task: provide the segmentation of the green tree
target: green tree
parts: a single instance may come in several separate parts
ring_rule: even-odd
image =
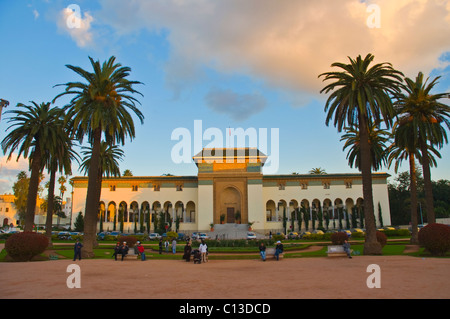
[[[9,118],[8,123],[13,123],[6,130],[13,129],[3,140],[1,144],[4,153],[9,152],[7,159],[9,162],[14,151],[18,150],[18,160],[22,154],[24,158],[29,158],[29,162],[31,173],[27,198],[27,204],[24,231],[33,231],[36,202],[39,188],[40,176],[44,167],[43,163],[46,152],[50,151],[52,147],[60,137],[58,128],[53,123],[60,115],[62,111],[58,108],[51,108],[49,103],[38,104],[32,100],[32,105],[26,105],[19,103],[16,109],[5,112],[13,115]]]
[[[92,148],[92,156],[88,176],[88,185],[85,209],[84,247],[83,252],[85,257],[94,257],[93,249],[96,239],[97,217],[100,195],[98,181],[101,168],[100,157],[102,134],[107,143],[113,145],[120,143],[124,144],[127,137],[131,139],[135,138],[135,129],[134,122],[129,110],[137,116],[142,124],[144,116],[135,104],[140,104],[133,94],[141,94],[132,87],[141,82],[127,80],[131,69],[115,62],[115,56],[102,64],[89,57],[93,72],[87,71],[77,66],[65,65],[83,78],[84,82],[70,82],[63,84],[66,88],[64,92],[56,96],[54,100],[65,95],[74,95],[67,108],[67,117],[73,125],[74,134],[81,140],[87,135]]]
[[[389,141],[390,132],[386,130],[379,128],[379,125],[374,123],[369,126],[369,141],[371,156],[371,161],[373,170],[378,171],[383,165],[387,163],[386,152],[387,147],[385,143]],[[349,149],[347,157],[350,167],[355,166],[359,170],[361,166],[360,141],[359,129],[349,128],[341,138],[341,141],[346,141],[342,150]]]
[[[75,231],[80,232],[82,232],[84,228],[84,219],[82,213],[83,212],[79,212],[76,218],[74,223],[74,227]]]
[[[29,184],[29,178],[25,171],[21,171],[17,176],[17,180],[12,187],[15,198],[14,203],[19,215],[19,221],[23,222],[25,218],[27,204],[27,200]]]
[[[448,93],[431,94],[432,90],[438,82],[439,77],[437,77],[428,84],[429,77],[425,80],[422,72],[419,72],[415,80],[409,78],[405,78],[405,82],[404,91],[397,95],[396,107],[398,113],[402,115],[404,121],[409,120],[415,128],[418,147],[421,153],[421,161],[424,180],[426,207],[428,222],[435,223],[435,217],[430,167],[434,161],[429,156],[433,156],[429,151],[429,146],[441,148],[444,143],[448,143],[445,128],[450,128],[450,107],[438,101],[449,96]]]
[[[364,205],[366,222],[366,234],[364,246],[364,255],[382,254],[382,246],[377,242],[372,187],[372,165],[369,137],[370,124],[383,122],[387,129],[391,127],[394,116],[394,109],[391,100],[392,95],[399,92],[399,85],[402,80],[402,73],[394,69],[390,63],[381,63],[370,66],[374,59],[373,54],[368,54],[364,59],[359,56],[355,59],[349,58],[350,64],[336,62],[331,65],[340,69],[340,71],[323,73],[318,76],[324,77],[324,81],[333,80],[319,92],[324,93],[332,92],[326,102],[325,108],[326,114],[326,126],[332,121],[340,133],[344,127],[358,129],[360,138],[360,168],[362,176]]]

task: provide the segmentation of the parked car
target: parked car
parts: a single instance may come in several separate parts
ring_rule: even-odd
[[[209,239],[209,236],[205,233],[199,233],[198,238],[199,239]]]
[[[184,240],[186,237],[187,236],[183,233],[178,233],[178,240]]]
[[[199,233],[195,232],[194,232],[191,237],[193,239],[191,240],[195,240],[198,239]]]
[[[288,234],[288,238],[291,239],[297,239],[299,235],[298,234],[297,232],[291,232]]]
[[[113,236],[117,237],[121,235],[122,234],[118,231],[112,231],[114,232],[109,232],[111,233],[108,235]]]
[[[256,239],[256,237],[255,233],[251,232],[248,232],[247,235],[247,239],[249,240]]]
[[[149,235],[149,239],[152,240],[159,240],[161,237],[162,236],[157,233],[150,233]]]
[[[67,231],[61,231],[63,232],[59,232],[58,235],[58,239],[67,240],[65,239],[70,239],[71,237],[69,232]]]
[[[106,232],[101,232],[97,234],[97,239],[99,240],[103,240],[105,239],[105,235],[106,236],[110,233]]]
[[[302,232],[300,236],[300,238],[303,238],[304,236],[311,235],[311,232],[307,231],[303,232]]]

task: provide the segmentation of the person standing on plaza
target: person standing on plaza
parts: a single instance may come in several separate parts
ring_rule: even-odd
[[[138,241],[137,247],[140,255],[141,257],[141,261],[145,261],[146,260],[145,249],[144,251],[144,246]]]
[[[73,261],[75,261],[78,256],[79,260],[81,260],[81,248],[84,246],[80,243],[79,239],[77,239],[75,244],[74,247],[74,256]]]
[[[261,242],[259,246],[260,254],[263,261],[266,261],[266,245],[265,247],[264,242]]]
[[[166,253],[168,253],[169,247],[169,243],[167,239],[167,237],[164,243]]]
[[[186,262],[189,262],[190,260],[192,249],[190,242],[187,242],[184,248],[184,251],[183,260],[184,258]]]
[[[174,255],[176,252],[176,247],[177,243],[175,237],[172,242],[172,251]]]
[[[206,262],[207,261],[206,257],[207,251],[207,247],[206,243],[202,240],[200,245],[199,248],[201,254],[201,258],[202,262]]]
[[[163,245],[162,238],[160,238],[159,245],[159,254],[162,254]]]

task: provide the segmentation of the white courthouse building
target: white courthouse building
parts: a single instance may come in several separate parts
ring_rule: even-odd
[[[192,159],[198,168],[198,176],[134,176],[103,179],[99,210],[104,230],[112,230],[119,211],[123,212],[124,231],[133,232],[135,223],[141,218],[163,212],[166,220],[179,220],[179,232],[191,233],[196,231],[209,232],[211,224],[230,223],[252,224],[253,231],[263,234],[270,232],[283,231],[283,217],[287,224],[287,231],[301,231],[305,229],[305,221],[299,230],[297,213],[301,210],[312,217],[321,212],[325,222],[326,214],[330,220],[328,228],[338,227],[338,217],[342,218],[343,228],[347,228],[346,219],[351,220],[352,214],[358,213],[358,223],[363,204],[362,179],[361,174],[325,174],[321,175],[309,174],[265,175],[261,171],[267,157],[255,148],[239,148],[204,149]],[[379,207],[384,225],[391,225],[387,184],[388,173],[373,173],[373,194],[376,222],[380,226]],[[88,177],[74,177],[72,226],[79,211],[84,215]],[[154,231],[155,224],[151,221],[150,232]],[[311,217],[307,226],[311,230]],[[318,228],[318,220],[314,227]]]

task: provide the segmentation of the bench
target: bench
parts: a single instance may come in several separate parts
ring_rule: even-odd
[[[140,256],[136,254],[133,253],[125,255],[123,259],[124,261],[127,260],[138,260]],[[120,253],[118,256],[118,259],[121,259],[122,257],[122,256]]]
[[[267,257],[272,256],[274,261],[275,259],[276,261],[275,252],[275,248],[266,248],[266,260],[272,260]],[[280,253],[279,255],[279,259],[282,259],[284,254],[285,253]]]
[[[341,245],[329,245],[328,248],[327,253],[328,257],[347,257],[347,253],[344,250],[343,246]],[[350,253],[350,255],[353,251],[351,248]]]

